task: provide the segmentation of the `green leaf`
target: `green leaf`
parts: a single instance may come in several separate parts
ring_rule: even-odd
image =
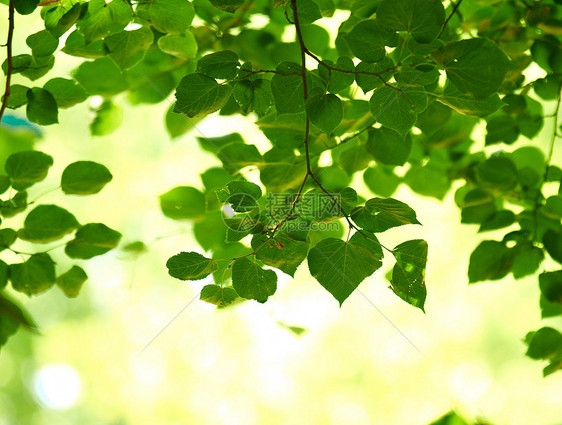
[[[428,243],[424,240],[419,239],[404,242],[395,247],[392,252],[397,261],[392,271],[391,288],[395,294],[405,301],[414,306],[419,308],[425,313],[424,306],[426,298],[427,292],[425,284],[425,271],[428,253]]]
[[[26,92],[27,100],[27,108],[26,110],[27,118],[31,121],[41,125],[49,125],[58,123],[58,112],[56,100],[50,92],[44,89],[34,87]]]
[[[190,117],[204,116],[212,113],[223,107],[230,95],[232,90],[230,86],[218,84],[214,79],[202,74],[197,73],[188,75],[182,79],[178,86],[175,94],[177,101],[174,108],[174,112],[182,113]]]
[[[207,76],[219,79],[231,79],[235,78],[238,72],[239,61],[238,56],[234,51],[226,50],[205,55],[197,62],[197,72],[207,75]]]
[[[480,243],[476,249],[472,253],[470,257],[468,273],[469,283],[473,283],[486,280],[498,280],[504,277],[511,270],[513,262],[513,257],[511,249],[506,247],[504,243],[490,240],[487,240]]]
[[[104,165],[90,161],[77,161],[67,166],[63,172],[61,178],[61,189],[65,194],[82,195],[88,195],[98,193],[108,183],[112,180],[113,176]]]
[[[227,172],[233,173],[247,166],[249,166],[263,163],[263,158],[255,145],[250,145],[235,143],[231,143],[221,148],[218,153],[218,156]]]
[[[260,179],[270,192],[283,192],[292,189],[296,189],[302,182],[306,173],[306,164],[301,156],[296,156],[292,150],[288,149],[274,148],[264,154],[264,160],[266,164],[260,171]]]
[[[543,327],[532,334],[530,338],[528,337],[527,341],[529,346],[526,355],[531,358],[536,359],[551,359],[562,355],[562,334],[553,328],[547,327]]]
[[[311,221],[330,221],[343,216],[343,214],[350,214],[357,203],[357,194],[355,190],[351,188],[345,188],[341,191],[328,194],[319,189],[314,189],[309,191],[302,196],[296,207],[296,211],[301,217]]]
[[[190,118],[182,114],[174,112],[174,105],[172,104],[168,110],[165,117],[165,123],[166,129],[169,135],[172,139],[176,138],[184,134],[193,128],[202,118],[199,117],[195,118]]]
[[[96,111],[95,119],[90,123],[90,131],[93,136],[102,136],[111,134],[121,126],[123,119],[123,110],[117,105],[109,100],[105,100]]]
[[[38,294],[47,290],[53,286],[56,278],[54,262],[48,254],[45,253],[33,254],[26,262],[9,265],[9,274],[14,290],[30,295]]]
[[[23,228],[18,233],[19,238],[27,241],[45,243],[57,240],[70,233],[80,225],[75,217],[68,211],[55,205],[40,205],[33,209],[26,217]]]
[[[252,249],[238,242],[230,243],[225,243],[224,238],[222,242],[213,252],[212,258],[218,262],[218,268],[213,274],[213,279],[216,284],[222,284],[232,277],[232,269],[230,266],[230,261],[219,261],[227,259],[238,258],[251,254]]]
[[[17,238],[17,232],[14,230],[10,228],[2,228],[4,229],[0,229],[0,251],[1,251],[9,247],[14,243]]]
[[[210,3],[218,9],[229,13],[233,13],[239,8],[242,6],[245,0],[210,0]]]
[[[371,111],[373,116],[378,122],[384,126],[395,130],[403,136],[409,131],[416,121],[417,114],[423,111],[427,106],[427,95],[424,93],[404,91],[385,86],[375,90],[370,99]]]
[[[476,223],[481,224],[486,222],[492,218],[496,213],[497,209],[494,196],[487,191],[479,189],[475,189],[468,192],[464,197],[462,204],[460,205],[461,209],[461,223]]]
[[[553,259],[558,262],[562,264],[562,231],[558,230],[548,229],[544,234],[543,239],[543,243],[545,248],[551,257]]]
[[[6,287],[8,282],[9,268],[8,264],[6,263],[2,260],[0,260],[0,291],[1,291]],[[2,297],[0,294],[0,307],[4,307],[2,305]],[[2,309],[0,309],[0,317],[2,314]]]
[[[382,266],[383,252],[375,236],[370,234],[364,235],[355,233],[347,243],[340,239],[330,238],[323,239],[308,252],[308,264],[311,275],[329,292],[334,296],[341,306],[344,302],[365,278],[369,276]]]
[[[63,52],[69,55],[87,58],[100,58],[106,55],[105,47],[102,40],[98,40],[88,44],[87,44],[84,36],[77,29],[70,34],[66,40],[65,45],[62,49]]]
[[[28,102],[27,95],[28,87],[21,85],[15,84],[10,86],[10,94],[8,98],[7,104],[7,108],[16,109],[24,105]],[[3,95],[2,98],[3,99],[5,95]]]
[[[0,201],[0,214],[5,218],[14,216],[19,213],[23,211],[27,208],[27,191],[21,191],[16,193],[10,200],[6,201]]]
[[[305,110],[304,92],[303,77],[299,74],[301,71],[301,66],[292,62],[283,62],[276,67],[277,73],[272,76],[271,83],[271,87],[276,109],[278,114],[293,114],[301,112]]]
[[[19,190],[25,189],[42,180],[47,176],[48,170],[53,164],[53,158],[45,153],[37,151],[23,151],[12,154],[8,157],[5,164],[5,170],[7,175],[11,178],[14,189]]]
[[[352,73],[346,73],[333,70],[328,73],[328,83],[327,88],[330,93],[337,93],[342,91],[349,87],[355,81],[355,75]],[[355,67],[353,60],[346,56],[339,56],[333,67],[340,70],[354,71]],[[325,67],[319,65],[318,71],[325,71]]]
[[[76,234],[74,239],[68,242],[65,248],[65,254],[71,258],[82,259],[89,259],[95,256],[104,254],[117,246],[121,237],[120,233],[112,229],[101,223],[88,223],[79,229]]]
[[[212,273],[217,270],[217,263],[213,260],[209,259],[198,253],[194,252],[182,252],[169,258],[166,264],[170,276],[182,280],[199,280],[208,276]]]
[[[70,298],[74,298],[78,296],[81,289],[84,283],[88,278],[87,274],[85,272],[81,267],[74,265],[68,271],[61,275],[57,277],[56,283],[59,288],[64,292],[66,296]]]
[[[274,267],[293,277],[298,267],[306,258],[308,251],[309,242],[293,239],[284,232],[279,232],[272,238],[263,234],[255,234],[250,244],[256,253],[256,258],[269,266]]]
[[[163,33],[183,34],[190,26],[195,14],[195,10],[193,4],[187,0],[153,0],[146,2],[142,2],[137,5],[136,12],[137,16],[147,20],[159,31]]]
[[[367,231],[378,233],[383,232],[391,228],[409,224],[421,224],[417,219],[415,211],[406,204],[393,198],[372,198],[366,202],[365,207],[359,207],[353,211],[351,217],[356,224]]]
[[[21,15],[27,15],[32,13],[36,8],[39,2],[39,0],[13,0],[14,6],[16,11]]]
[[[478,232],[494,230],[506,227],[514,223],[516,218],[514,213],[509,210],[500,210],[493,215],[489,216],[481,225]],[[491,208],[495,210],[495,205]],[[492,198],[492,204],[494,201]]]
[[[366,145],[367,149],[379,163],[387,165],[404,165],[410,154],[412,147],[411,138],[408,136],[404,137],[395,131],[384,127],[374,128],[369,129],[367,143]]]
[[[314,1],[310,0],[298,0],[296,3],[297,13],[299,20],[300,25],[307,25],[312,23],[317,20],[323,18],[319,7]],[[285,5],[288,18],[294,23],[294,19],[293,12],[290,0]]]
[[[503,104],[496,93],[482,99],[477,99],[469,95],[461,93],[456,87],[449,83],[445,88],[443,97],[438,97],[436,100],[464,115],[478,117],[484,117],[491,114],[499,109]]]
[[[277,288],[277,276],[275,272],[271,270],[263,270],[257,263],[246,258],[240,258],[235,261],[232,267],[232,283],[234,288],[240,297],[248,299],[253,299],[261,303],[265,303],[269,297],[274,294]]]
[[[205,195],[195,188],[188,186],[178,186],[160,196],[160,206],[162,211],[165,216],[176,220],[187,219],[196,219],[204,216],[206,207]]]
[[[502,142],[507,144],[511,144],[515,142],[519,136],[519,129],[516,119],[508,115],[502,115],[500,116],[495,116],[488,120],[486,128],[487,129],[486,140],[486,145]]]
[[[55,100],[57,108],[67,108],[73,106],[86,100],[88,96],[84,88],[75,82],[74,80],[56,77],[50,80],[42,87],[51,93]]]
[[[362,90],[365,93],[380,87],[391,78],[394,72],[394,62],[388,56],[383,59],[375,63],[361,62],[355,67],[356,73],[355,77],[357,84]],[[379,74],[377,76],[372,74]]]
[[[445,12],[442,4],[440,0],[383,0],[378,7],[376,15],[376,21],[382,28],[399,31],[406,31],[412,35],[416,41],[423,43],[427,43],[433,40],[440,32],[445,19]]]
[[[163,52],[177,57],[183,59],[191,59],[196,56],[198,49],[198,45],[194,36],[190,31],[186,31],[183,35],[172,34],[168,34],[158,39],[158,46]]]
[[[535,273],[544,259],[544,255],[543,250],[528,243],[523,242],[516,245],[513,249],[513,260],[512,273],[515,279],[519,279],[525,276],[531,275]]]
[[[486,38],[474,38],[449,43],[433,53],[433,58],[444,67],[449,79],[459,91],[473,95],[476,99],[484,99],[496,93],[500,88],[506,74],[510,67],[510,60],[498,45]]]
[[[312,91],[308,97],[305,106],[307,115],[312,123],[313,124],[327,134],[330,135],[342,121],[343,117],[343,109],[342,102],[339,97],[333,94],[324,93],[323,90],[318,88]]]
[[[204,218],[194,223],[193,230],[195,238],[202,248],[207,251],[213,249],[213,250],[223,245],[225,241],[227,229],[221,212],[215,212],[211,213],[207,213]]]
[[[5,175],[0,175],[0,194],[2,194],[6,192],[11,186],[11,182],[9,177]]]
[[[217,285],[210,284],[203,287],[200,294],[200,300],[207,302],[214,305],[221,306],[226,306],[231,304],[239,296],[234,289],[230,287],[224,287]]]
[[[377,62],[383,59],[385,55],[385,46],[392,47],[396,47],[399,42],[399,38],[396,33],[384,29],[379,26],[376,21],[372,19],[368,19],[360,22],[345,36],[345,41],[355,56],[360,59],[366,62]]]
[[[237,81],[234,86],[233,93],[234,98],[244,113],[255,112],[258,116],[262,116],[268,112],[270,108],[274,104],[273,95],[270,81],[265,79],[256,79],[252,80],[247,80]]]
[[[90,0],[87,4],[86,14],[76,23],[78,29],[84,36],[87,44],[105,37],[121,30],[133,19],[133,12],[130,5],[126,1],[120,0],[113,0],[109,3],[104,0]]]
[[[218,201],[230,203],[233,210],[237,212],[249,212],[257,206],[257,200],[263,195],[260,187],[253,183],[245,181],[232,181],[226,184],[228,190],[218,191],[217,192]]]
[[[517,182],[517,169],[514,163],[508,158],[504,156],[500,156],[496,155],[489,158],[476,166],[476,175],[479,182],[486,187],[502,191],[508,190],[514,187]]]
[[[152,45],[154,37],[150,28],[146,27],[142,27],[138,29],[130,31],[123,31],[109,36],[104,39],[104,44],[109,53],[109,57],[114,60],[121,69],[124,70],[132,67],[143,59],[148,48]]]
[[[36,57],[40,57],[51,56],[56,50],[60,41],[52,35],[48,30],[42,30],[27,37],[26,44],[30,47],[32,51],[32,55]]]
[[[562,196],[558,195],[553,195],[546,199],[545,205],[542,208],[542,213],[551,218],[555,220],[559,220],[562,219]]]
[[[434,197],[438,199],[443,199],[452,185],[446,171],[440,168],[431,166],[430,162],[423,166],[412,165],[404,177],[404,182],[416,193],[426,196]]]
[[[110,96],[121,92],[127,89],[127,83],[119,67],[113,60],[108,57],[103,57],[90,62],[83,62],[74,73],[74,77],[86,90],[89,94],[96,95],[106,95]],[[123,0],[112,0],[115,2]],[[103,78],[99,77],[103,74]]]
[[[558,270],[558,271],[542,273],[539,276],[539,284],[541,291],[542,296],[547,300],[552,303],[556,303],[562,305],[562,270]]]
[[[383,197],[390,197],[396,190],[400,183],[400,178],[394,174],[391,170],[387,170],[380,166],[374,166],[366,169],[363,175],[363,179],[370,191]]]

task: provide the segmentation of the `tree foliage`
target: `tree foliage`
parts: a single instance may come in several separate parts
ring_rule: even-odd
[[[419,195],[442,199],[454,187],[461,222],[478,226],[478,232],[505,231],[502,239],[474,242],[468,270],[469,283],[500,279],[511,273],[516,278],[539,274],[543,318],[562,314],[562,271],[544,269],[562,261],[562,170],[552,162],[554,146],[558,142],[560,95],[562,80],[561,6],[559,1],[398,0],[151,0],[147,2],[58,0],[46,2],[9,0],[8,55],[2,66],[8,80],[1,110],[24,108],[28,120],[42,126],[58,123],[58,108],[68,108],[98,94],[105,98],[90,127],[93,135],[109,134],[120,125],[123,113],[115,101],[123,93],[132,104],[156,104],[173,94],[176,101],[164,119],[171,138],[185,134],[203,117],[213,114],[251,116],[271,145],[265,153],[236,133],[198,140],[202,148],[214,154],[221,165],[203,172],[201,188],[179,186],[160,196],[162,212],[172,220],[193,220],[194,235],[205,253],[183,252],[168,259],[169,275],[182,280],[215,279],[201,290],[201,300],[223,307],[242,298],[263,303],[276,293],[278,272],[292,276],[305,260],[311,275],[341,304],[386,261],[393,264],[389,288],[401,299],[425,312],[427,243],[415,237],[416,211],[392,195],[402,183]],[[100,223],[80,224],[71,213],[56,205],[41,205],[29,211],[22,230],[1,229],[2,246],[9,249],[18,238],[41,244],[76,232],[64,250],[71,259],[87,259],[118,246],[120,234]],[[0,267],[0,277],[15,290],[35,295],[57,283],[67,295],[75,297],[86,276],[77,265],[60,275],[48,254],[39,249],[24,262]],[[10,196],[0,204],[1,216],[9,217],[27,210],[26,188],[42,180],[54,160],[43,152],[25,151],[9,156],[1,182]],[[112,177],[104,165],[83,161],[69,165],[62,175],[61,188],[68,195],[96,194]],[[561,333],[550,327],[528,334],[529,357],[549,360],[545,375],[562,367]],[[28,52],[11,52],[15,14],[41,13],[46,28],[27,37]],[[50,72],[58,48],[65,54],[84,59],[69,78],[54,75],[40,88],[32,83]],[[413,238],[390,248],[384,244],[385,230],[410,225]],[[30,325],[24,314],[1,313],[3,336],[14,322]],[[546,153],[531,144],[546,123],[551,137]],[[350,184],[359,173],[374,196],[364,199]],[[334,41],[322,23],[326,19],[340,20]],[[250,181],[243,176],[249,166],[259,170],[260,181]],[[25,77],[27,84],[10,84],[13,75]],[[544,77],[533,78],[532,67],[541,67]],[[257,17],[268,17],[259,29]],[[14,304],[2,293],[0,302]],[[319,160],[329,156],[330,166]]]

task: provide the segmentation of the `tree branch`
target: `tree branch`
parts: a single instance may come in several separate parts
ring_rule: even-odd
[[[457,3],[455,3],[450,14],[449,15],[446,19],[442,27],[440,32],[437,37],[437,39],[439,39],[443,33],[448,23],[452,17],[457,11],[459,7],[463,0],[458,0]]]
[[[14,28],[14,4],[13,0],[9,0],[8,32],[6,45],[7,51],[7,60],[6,81],[4,93],[2,100],[2,103],[0,107],[0,123],[7,105],[10,92],[11,78],[13,70],[12,55],[12,47]]]

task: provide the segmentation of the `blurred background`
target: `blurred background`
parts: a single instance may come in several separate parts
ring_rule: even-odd
[[[1,163],[10,151],[35,141],[35,148],[55,157],[48,179],[30,189],[30,198],[45,203],[57,203],[73,212],[80,222],[100,221],[123,233],[122,247],[137,240],[145,243],[146,251],[130,253],[120,248],[83,264],[90,278],[77,299],[68,299],[56,286],[44,294],[29,299],[20,294],[19,299],[40,326],[40,336],[20,330],[0,352],[0,425],[253,424],[311,425],[316,424],[426,424],[453,409],[468,420],[483,419],[494,424],[556,425],[562,423],[562,373],[543,378],[541,364],[525,357],[524,335],[531,330],[560,323],[540,320],[539,291],[536,276],[516,281],[511,278],[469,286],[466,274],[469,254],[481,239],[494,239],[495,234],[478,235],[476,226],[462,225],[452,192],[441,202],[415,195],[403,186],[394,196],[414,208],[423,225],[392,229],[381,236],[384,244],[392,246],[406,239],[425,238],[429,244],[426,315],[395,297],[384,278],[392,262],[362,283],[340,310],[336,301],[311,276],[303,263],[293,279],[281,274],[277,293],[265,306],[252,301],[222,310],[198,300],[199,291],[207,282],[181,282],[168,276],[164,262],[179,251],[201,251],[191,234],[191,224],[166,219],[159,210],[158,196],[180,184],[201,187],[199,173],[219,162],[198,147],[196,136],[222,136],[236,129],[251,143],[266,149],[267,141],[249,119],[212,116],[184,136],[171,141],[164,128],[164,115],[171,103],[132,107],[120,96],[115,101],[125,109],[124,124],[113,135],[93,138],[88,129],[93,113],[86,104],[59,111],[60,124],[38,129],[23,124],[13,128],[17,137],[0,128]],[[63,196],[56,188],[63,168],[76,160],[92,160],[107,165],[115,179],[97,195],[85,198]],[[25,50],[25,35],[41,28],[40,18],[17,16],[15,54]],[[39,87],[52,76],[67,76],[78,63],[70,56],[58,55],[56,69],[35,83]],[[363,196],[371,196],[358,175],[353,184]],[[24,217],[14,217],[8,224],[17,229]],[[549,123],[536,145],[545,146]],[[52,256],[64,266],[64,256],[55,249]],[[554,270],[555,265],[545,260],[541,270]],[[24,119],[25,111],[18,110],[10,114]],[[1,7],[0,21],[5,23],[6,7]],[[245,176],[258,178],[251,170]]]

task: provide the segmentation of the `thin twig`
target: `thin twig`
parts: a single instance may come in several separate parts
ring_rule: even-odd
[[[8,27],[8,32],[6,45],[7,51],[7,58],[6,81],[4,93],[2,100],[2,103],[0,107],[0,123],[8,103],[8,99],[10,94],[10,90],[11,78],[13,70],[12,56],[12,47],[14,28],[14,14],[15,9],[13,0],[9,0],[9,4]]]
[[[438,36],[437,35],[437,39],[439,39],[443,33],[448,23],[452,17],[457,11],[459,7],[463,0],[458,0],[454,5],[451,12],[444,22],[444,23]]]

